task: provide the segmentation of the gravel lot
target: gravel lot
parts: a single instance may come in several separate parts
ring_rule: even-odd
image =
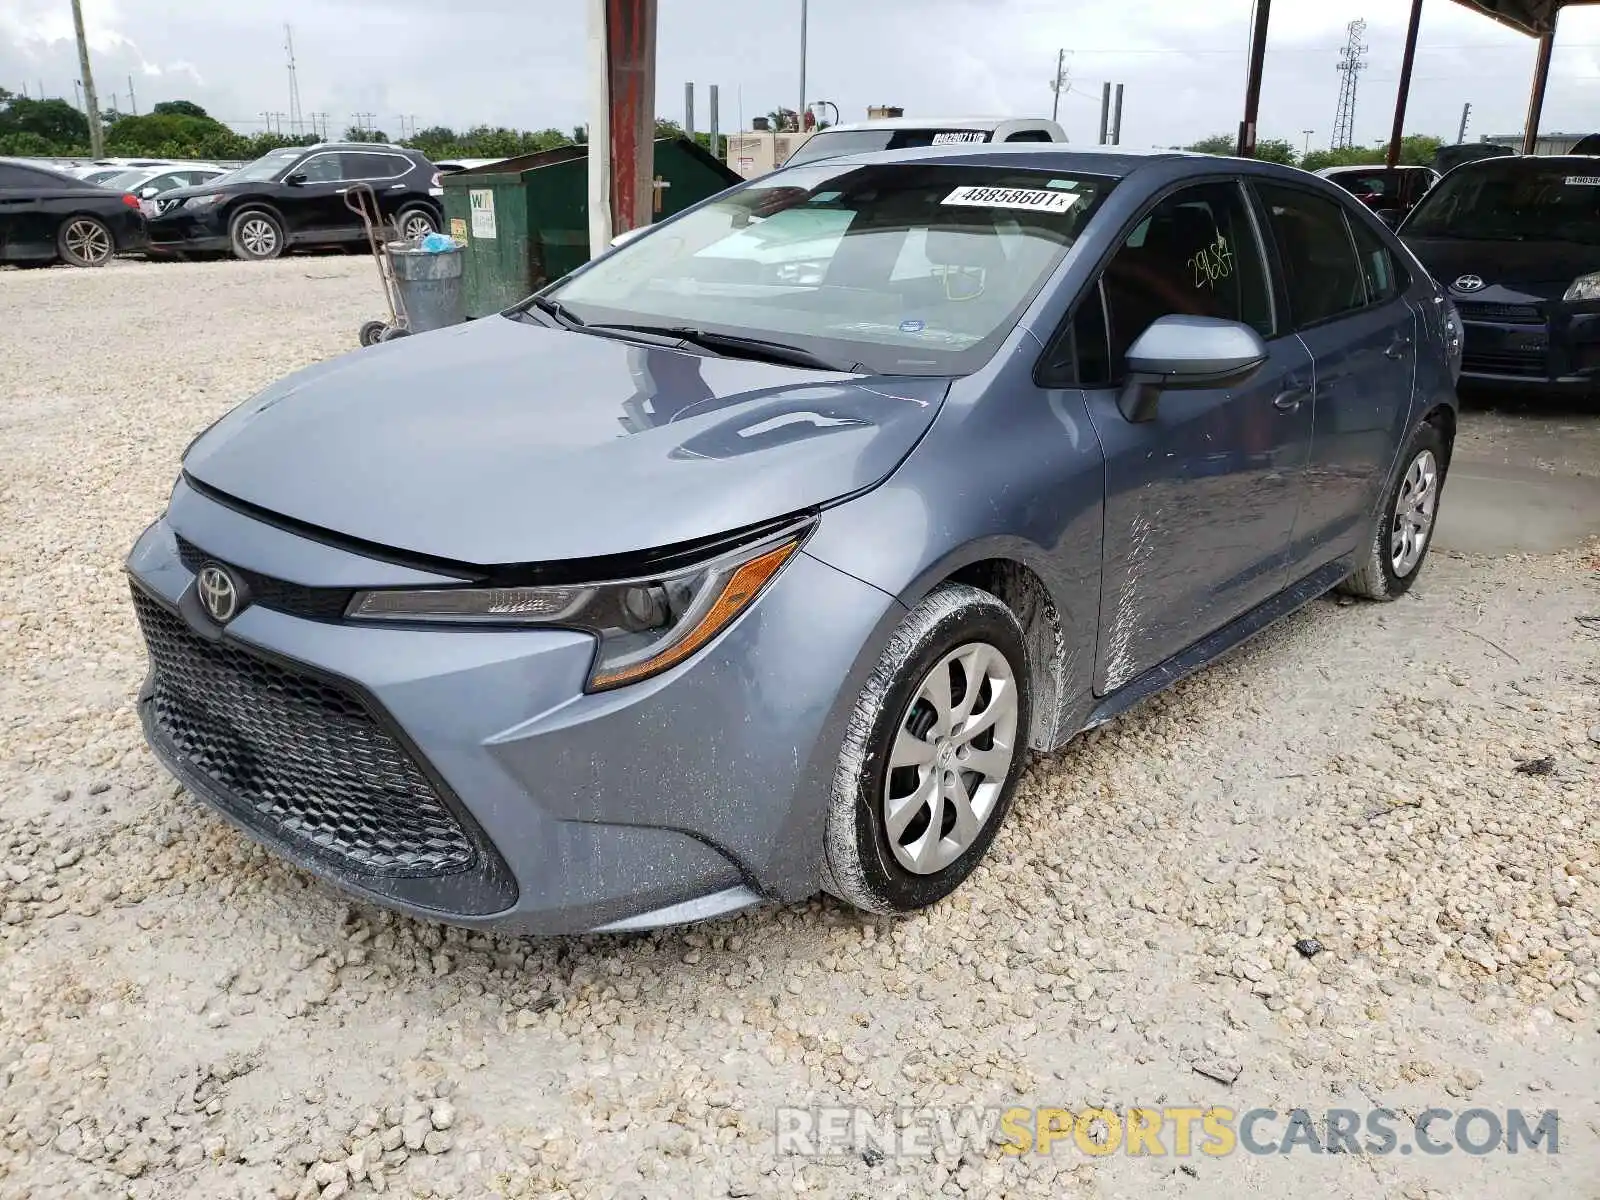
[[[120,569],[123,553],[162,506],[183,448],[198,429],[277,374],[353,347],[357,325],[382,309],[369,260],[296,257],[268,264],[118,264],[101,271],[0,272],[0,1049],[0,1196],[335,1197],[368,1194],[529,1197],[972,1196],[1592,1197],[1600,1169],[1600,1054],[1600,560],[1596,547],[1538,559],[1435,556],[1412,595],[1391,607],[1318,602],[1237,655],[1033,769],[988,866],[950,902],[914,920],[869,919],[822,901],[657,935],[534,942],[467,936],[353,904],[237,836],[179,790],[143,747],[131,703],[145,665]],[[1561,1155],[1091,1158],[1071,1146],[1017,1159],[992,1146],[913,1156],[778,1157],[773,1142],[776,1106],[837,1103],[891,1115],[901,1106],[1126,1105],[1560,1109]]]

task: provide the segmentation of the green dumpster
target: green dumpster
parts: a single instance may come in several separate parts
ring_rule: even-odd
[[[475,318],[497,313],[589,260],[587,146],[570,146],[502,161],[442,177],[449,233],[465,242],[463,285],[465,316]],[[654,141],[656,218],[672,215],[743,180],[696,143],[683,138],[665,138]]]

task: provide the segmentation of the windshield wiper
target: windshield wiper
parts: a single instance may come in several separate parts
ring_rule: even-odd
[[[719,333],[688,327],[672,327],[643,324],[607,324],[586,326],[587,332],[614,331],[675,339],[682,343],[709,350],[719,355],[780,363],[835,372],[856,373],[860,368],[860,363],[846,367],[793,344],[737,335]]]
[[[558,301],[542,296],[535,296],[529,301],[529,305],[550,316],[565,328],[582,328],[586,324]]]

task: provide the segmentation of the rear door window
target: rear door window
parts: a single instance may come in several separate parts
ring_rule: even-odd
[[[1367,277],[1358,259],[1343,207],[1335,201],[1295,188],[1272,184],[1257,184],[1282,266],[1291,315],[1297,328],[1303,328],[1364,307],[1368,304]]]
[[[404,174],[410,165],[408,161],[394,154],[362,152],[346,152],[341,156],[344,160],[344,178],[350,180],[364,180],[393,178]]]

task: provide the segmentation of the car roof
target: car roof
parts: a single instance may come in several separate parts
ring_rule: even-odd
[[[818,132],[843,132],[874,129],[923,129],[930,128],[951,129],[992,130],[1003,124],[1018,122],[1048,124],[1048,119],[1035,117],[910,117],[876,118],[858,122],[836,124]]]
[[[1580,155],[1527,155],[1517,154],[1488,157],[1466,161],[1451,170],[1450,175],[1469,169],[1476,170],[1494,169],[1502,171],[1522,167],[1532,170],[1556,167],[1600,173],[1600,156]]]

